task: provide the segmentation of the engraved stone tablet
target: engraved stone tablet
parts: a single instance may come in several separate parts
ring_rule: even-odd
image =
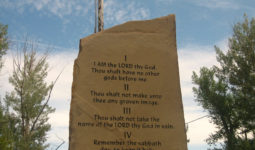
[[[79,56],[75,61],[74,68],[70,117],[69,150],[187,150],[187,144],[182,101],[181,96],[176,45],[175,15],[169,16],[147,21],[134,21],[119,25],[99,33],[94,34],[81,40]]]

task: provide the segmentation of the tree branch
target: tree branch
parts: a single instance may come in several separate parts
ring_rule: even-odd
[[[55,150],[57,150],[66,142],[64,140],[60,138],[56,135],[58,139],[60,139],[62,142],[60,145],[59,144]]]
[[[48,103],[50,99],[53,88],[54,87],[56,83],[63,71],[64,70],[62,70],[59,75],[58,75],[56,79],[53,83],[51,88],[50,89],[48,97],[46,101],[41,110],[37,116],[34,122],[33,123],[32,127],[31,127],[30,131],[31,133],[34,129],[37,122],[39,118],[43,112]]]

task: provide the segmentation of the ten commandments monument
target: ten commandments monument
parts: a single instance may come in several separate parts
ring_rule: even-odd
[[[176,38],[175,15],[168,16],[148,21],[134,21],[125,23],[95,34],[80,40],[80,49],[78,57],[75,61],[74,67],[70,116],[69,143],[69,150],[187,150],[187,142],[186,138],[184,118],[180,87],[176,43]]]

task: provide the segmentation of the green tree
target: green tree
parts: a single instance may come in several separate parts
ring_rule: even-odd
[[[14,65],[13,72],[12,76],[9,78],[9,82],[14,86],[14,91],[6,94],[5,98],[6,110],[6,114],[8,114],[8,121],[13,124],[9,124],[12,130],[13,140],[13,149],[18,150],[42,150],[47,148],[49,146],[45,143],[46,141],[46,134],[48,130],[49,132],[51,126],[47,122],[49,118],[48,115],[54,111],[54,109],[48,105],[48,104],[53,87],[55,83],[51,83],[49,86],[45,81],[46,76],[47,77],[48,70],[47,57],[47,53],[39,56],[34,49],[35,45],[25,42],[23,49],[21,53],[17,54],[17,56],[13,61]]]
[[[1,103],[0,104],[0,149],[3,150],[8,150],[10,145],[11,145],[12,142],[10,141],[8,137],[8,132],[7,134],[6,129],[8,129],[8,125],[7,127],[8,122],[6,121],[8,121],[3,111],[4,109]]]
[[[1,94],[0,96],[0,149],[7,150],[11,149],[12,148],[11,145],[12,141],[11,140],[11,136],[9,131],[10,131],[8,127],[8,122],[7,118],[5,114],[4,108],[1,102]],[[8,48],[9,42],[8,44],[7,32],[8,26],[0,23],[0,72],[3,65],[3,60],[2,62],[3,55],[5,55]],[[1,84],[0,86],[1,88]]]
[[[255,20],[254,18],[250,21],[245,15],[245,19],[243,23],[237,23],[233,29],[234,33],[233,37],[229,41],[229,46],[230,50],[226,54],[220,53],[219,54],[223,63],[227,64],[229,69],[228,72],[229,78],[229,82],[231,86],[231,90],[236,100],[237,105],[238,109],[239,119],[241,122],[242,131],[245,135],[249,132],[255,132]]]
[[[215,48],[217,56],[216,58],[220,65],[209,68],[204,67],[200,69],[199,75],[193,71],[192,81],[196,85],[193,89],[197,102],[209,113],[211,121],[215,124],[218,130],[207,139],[208,144],[215,144],[220,140],[224,141],[223,149],[230,150],[251,150],[255,148],[254,144],[255,126],[255,20],[253,17],[250,21],[246,15],[243,22],[235,24],[233,28],[233,36],[229,40],[229,49],[225,54],[216,45]],[[251,140],[247,136],[248,133],[253,133]]]
[[[7,108],[9,107],[7,106],[3,106],[0,102],[0,149],[3,150],[13,150],[14,148],[15,133],[18,133],[15,131],[17,131],[16,127],[18,120],[18,118],[17,118],[11,114],[9,114]]]
[[[6,55],[6,52],[8,48],[9,42],[8,44],[7,32],[8,26],[6,25],[4,25],[0,23],[0,71],[3,65],[2,58],[5,53]]]

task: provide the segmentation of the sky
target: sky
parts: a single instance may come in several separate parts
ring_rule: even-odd
[[[21,45],[27,38],[35,43],[40,50],[45,50],[50,49],[50,53],[49,60],[50,68],[47,81],[54,81],[60,72],[63,71],[53,91],[52,97],[50,101],[50,105],[56,108],[56,112],[50,115],[50,122],[52,126],[52,130],[48,133],[49,150],[54,149],[64,140],[66,142],[59,148],[62,150],[68,150],[68,134],[69,112],[71,97],[71,87],[72,81],[73,63],[78,54],[79,39],[93,34],[94,30],[94,0],[0,0],[0,23],[8,25],[8,36],[10,40],[10,49],[4,58],[5,62],[5,66],[0,73],[0,95],[3,96],[6,92],[10,92],[13,88],[8,82],[8,78],[12,73],[12,57],[16,48]],[[104,0],[104,17],[105,29],[133,20],[147,20],[171,14],[176,14],[177,47],[181,84],[182,95],[185,117],[185,121],[188,122],[208,114],[194,100],[194,96],[192,92],[192,80],[191,82],[192,71],[198,72],[202,66],[210,67],[217,64],[214,49],[214,45],[219,46],[223,51],[227,51],[228,39],[232,34],[232,28],[234,24],[243,20],[244,12],[250,17],[255,17],[255,4],[254,0]],[[215,126],[211,124],[209,118],[204,118],[189,124],[189,129],[187,135],[190,140],[188,146],[189,150],[204,150],[208,148],[205,139],[215,130]]]

